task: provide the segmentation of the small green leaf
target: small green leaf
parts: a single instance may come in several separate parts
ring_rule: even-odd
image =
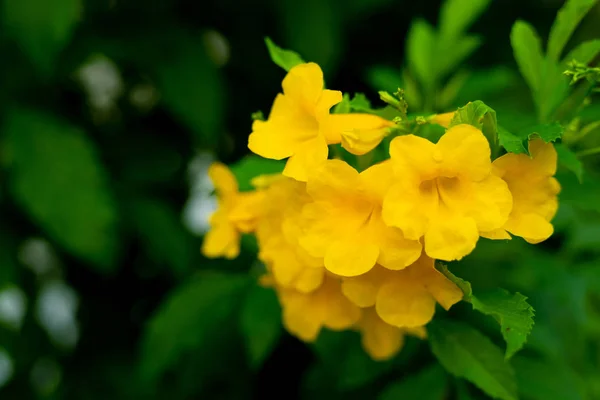
[[[557,152],[559,164],[571,171],[575,174],[580,182],[582,182],[584,170],[583,163],[577,158],[576,154],[563,144],[555,144],[555,148]]]
[[[118,245],[117,222],[117,209],[108,184],[108,177],[93,144],[80,129],[45,113],[23,109],[13,109],[8,115],[4,127],[10,173],[10,188],[16,201],[26,213],[54,239],[72,254],[91,263],[103,272],[113,270]]]
[[[351,104],[350,97],[348,93],[344,93],[343,96],[342,101],[334,106],[332,112],[332,113],[336,114],[341,113],[350,113],[351,109]]]
[[[356,93],[350,101],[350,106],[353,111],[371,112],[372,111],[372,107],[370,102],[366,96],[362,93]]]
[[[253,178],[262,175],[274,174],[281,173],[285,166],[285,161],[266,159],[256,155],[248,155],[230,166],[231,170],[238,181],[239,189],[241,191],[253,190],[254,188],[251,182]]]
[[[277,344],[282,332],[281,308],[274,290],[255,285],[248,293],[242,306],[240,317],[241,330],[244,338],[249,364],[255,370],[259,369]]]
[[[542,66],[544,57],[540,38],[533,27],[525,21],[517,20],[512,28],[510,38],[515,59],[519,67],[521,73],[534,94],[534,98],[537,100],[536,92],[540,89],[542,70]]]
[[[547,53],[550,60],[558,61],[565,46],[573,33],[583,18],[596,3],[599,0],[567,0],[564,6],[559,10],[556,18],[551,28],[548,40],[548,46]]]
[[[437,60],[437,64],[435,66],[436,75],[439,79],[443,79],[446,75],[455,69],[481,45],[482,41],[480,37],[472,35],[459,38],[446,48],[444,44],[439,45],[444,51],[444,55]]]
[[[528,154],[528,150],[524,144],[525,139],[514,134],[502,127],[498,125],[498,134],[499,144],[506,149],[506,151],[510,153],[521,154]]]
[[[298,53],[290,50],[286,50],[279,47],[268,37],[266,37],[265,40],[271,59],[275,64],[287,71],[297,65],[305,63]]]
[[[546,143],[553,142],[560,138],[564,132],[564,127],[560,124],[555,122],[550,124],[542,124],[522,130],[519,134],[519,136],[527,139],[528,140],[532,140],[536,138],[540,138]]]
[[[486,9],[492,0],[447,0],[443,2],[440,11],[440,33],[442,38],[453,38],[461,36],[477,19]]]
[[[589,64],[600,52],[600,39],[596,39],[587,41],[580,44],[568,53],[566,57],[563,60],[562,69],[567,70],[567,64],[573,61],[576,61],[585,64]]]
[[[426,91],[432,90],[435,86],[435,82],[437,78],[435,70],[435,62],[433,53],[436,45],[436,33],[433,27],[425,21],[421,19],[417,19],[412,24],[408,34],[407,45],[407,56],[412,74],[416,76]]]
[[[504,400],[517,400],[517,390],[514,373],[510,365],[506,363],[502,351],[480,332],[465,324],[448,320],[434,321],[428,324],[429,340],[432,351],[445,369],[452,374],[458,377],[462,377],[468,380],[492,397]]]
[[[439,364],[435,364],[422,370],[415,374],[410,375],[398,382],[387,386],[382,393],[378,396],[378,400],[418,399],[421,400],[442,400],[447,398],[448,394],[448,376]]]
[[[396,90],[397,88],[402,87],[402,77],[400,69],[393,68],[385,66],[375,66],[367,70],[367,80],[372,87],[377,91],[382,90],[392,92]]]
[[[447,83],[443,89],[439,92],[437,102],[438,107],[442,109],[446,109],[450,107],[453,103],[459,93],[469,78],[469,73],[463,70],[459,71],[449,78]]]
[[[209,350],[218,343],[222,343],[222,325],[231,319],[240,304],[244,292],[248,284],[248,276],[230,274],[205,272],[199,275],[194,279],[188,280],[174,290],[163,302],[149,321],[142,339],[142,343],[140,367],[141,377],[146,381],[154,381],[164,372],[175,364],[184,353],[201,348]],[[203,360],[206,366],[219,361],[218,358],[214,360]]]
[[[507,344],[506,355],[507,359],[513,356],[525,344],[534,324],[534,309],[526,302],[527,298],[519,293],[511,294],[505,290],[501,289],[478,294],[472,297],[472,304],[474,309],[492,317],[500,324],[502,334]]]
[[[17,41],[42,74],[49,75],[53,72],[56,60],[62,50],[69,41],[76,25],[81,18],[82,4],[81,0],[3,0],[2,15],[3,24],[8,33]]]
[[[435,266],[437,270],[443,274],[447,278],[460,288],[463,292],[463,299],[470,302],[472,294],[472,288],[470,283],[456,276],[449,271],[446,265],[438,261]]]
[[[488,140],[493,153],[498,144],[498,130],[496,112],[491,108],[481,101],[477,100],[469,103],[465,106],[458,109],[455,113],[450,123],[449,127],[461,124],[468,124],[480,129]]]
[[[517,356],[512,361],[517,377],[519,392],[523,398],[534,400],[583,400],[588,398],[585,394],[579,379],[574,372],[565,364],[532,359],[521,356]]]

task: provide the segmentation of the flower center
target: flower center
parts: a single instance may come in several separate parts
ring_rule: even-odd
[[[421,183],[419,188],[422,196],[427,202],[433,202],[447,205],[451,202],[451,198],[459,194],[460,186],[460,180],[456,177],[438,177],[430,180],[426,180]]]

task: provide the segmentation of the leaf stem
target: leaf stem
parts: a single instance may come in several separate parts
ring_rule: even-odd
[[[575,153],[578,157],[582,157],[596,154],[600,154],[600,146],[594,148],[583,150],[579,152]]]

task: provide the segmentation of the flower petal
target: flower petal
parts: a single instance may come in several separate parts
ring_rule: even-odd
[[[407,179],[399,179],[388,191],[383,201],[382,218],[387,225],[396,227],[401,229],[406,239],[413,240],[419,240],[427,230],[430,222],[430,217],[437,209],[439,200],[436,190],[421,190],[420,187]]]
[[[376,308],[378,315],[387,323],[400,328],[407,327],[417,327],[427,324],[433,317],[435,310],[435,300],[427,290],[415,280],[410,278],[409,275],[398,272],[395,277],[381,287],[377,297]]]
[[[398,328],[390,325],[386,323],[379,317],[374,309],[372,308],[363,311],[362,317],[358,324],[362,337],[361,341],[364,349],[373,360],[380,361],[387,360],[399,352],[403,346],[404,342],[404,333]]]
[[[235,196],[238,191],[238,186],[236,178],[227,166],[219,162],[213,162],[208,169],[208,174],[215,188],[218,197],[223,200],[227,200]]]
[[[391,141],[389,150],[393,168],[396,175],[402,179],[412,178],[416,175],[418,181],[431,179],[437,176],[438,163],[433,158],[436,149],[436,145],[426,139],[410,134],[411,135],[398,136]]]
[[[358,114],[334,114],[329,116],[328,123],[328,130],[332,132],[336,132],[341,138],[342,147],[352,154],[359,155],[365,154],[375,148],[389,132],[389,128],[396,125],[392,122],[375,115],[369,114]]]
[[[285,95],[289,97],[298,103],[304,105],[311,105],[311,109],[316,104],[321,96],[324,86],[323,72],[318,64],[310,62],[295,66],[289,70],[282,83],[282,87]]]
[[[359,307],[370,307],[375,305],[377,294],[382,284],[389,278],[392,273],[384,268],[376,266],[368,272],[360,276],[344,278],[342,281],[342,291],[346,297]]]
[[[488,141],[480,130],[470,125],[464,124],[454,126],[447,130],[437,143],[436,148],[439,152],[439,158],[441,166],[441,176],[462,176],[470,180],[479,181],[487,177],[491,171],[491,162],[490,158],[491,152]]]
[[[327,270],[340,276],[347,277],[357,276],[368,272],[376,263],[379,253],[379,249],[377,245],[370,243],[365,243],[364,238],[360,235],[356,235],[333,242],[328,248],[325,255],[324,263]]]
[[[217,220],[218,222],[212,225],[211,229],[207,233],[204,238],[202,245],[202,254],[207,257],[210,258],[224,257],[230,259],[236,258],[239,254],[240,246],[239,248],[240,235],[233,225],[226,220],[223,223],[222,219],[228,217],[225,215],[220,215],[221,210],[214,214],[212,220]]]
[[[453,305],[462,300],[464,294],[460,288],[447,278],[435,268],[433,259],[425,256],[420,259],[411,269],[415,277],[429,292],[442,307],[447,310]]]
[[[477,227],[473,219],[451,214],[450,212],[442,212],[432,221],[430,226],[424,237],[424,245],[425,253],[432,258],[447,261],[459,260],[468,254],[474,249],[479,237]]]
[[[283,171],[283,175],[305,182],[308,178],[308,175],[328,158],[328,148],[324,139],[319,136],[300,144],[295,147],[294,154],[289,158]]]
[[[525,214],[517,214],[510,217],[504,228],[514,235],[522,237],[529,243],[536,244],[548,239],[553,233],[553,225],[539,214],[531,213]]]

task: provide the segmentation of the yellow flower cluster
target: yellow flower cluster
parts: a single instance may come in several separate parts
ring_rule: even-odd
[[[282,306],[284,325],[289,332],[305,341],[314,341],[323,327],[334,330],[353,329],[361,333],[363,346],[373,359],[382,360],[391,357],[401,349],[406,334],[425,338],[425,325],[433,318],[436,303],[447,309],[462,299],[463,292],[435,268],[435,260],[459,260],[474,249],[480,236],[491,239],[511,239],[510,233],[535,244],[549,237],[553,230],[550,221],[556,211],[559,186],[554,178],[557,156],[553,146],[538,140],[530,142],[530,155],[506,154],[492,161],[488,141],[480,130],[466,124],[450,127],[436,144],[415,135],[396,136],[389,144],[390,158],[359,173],[344,161],[328,158],[328,145],[339,144],[351,154],[362,155],[377,147],[395,124],[372,114],[330,114],[330,108],[342,100],[341,92],[324,89],[322,70],[313,62],[292,67],[283,82],[283,93],[276,97],[268,120],[254,122],[248,148],[264,158],[288,159],[283,174],[257,177],[253,182],[255,191],[240,193],[233,174],[221,163],[212,164],[209,172],[219,199],[219,209],[211,218],[211,229],[204,240],[203,253],[209,257],[237,257],[240,233],[255,233],[259,247],[259,258],[268,270],[261,283],[275,288]],[[438,123],[447,125],[447,114]]]

